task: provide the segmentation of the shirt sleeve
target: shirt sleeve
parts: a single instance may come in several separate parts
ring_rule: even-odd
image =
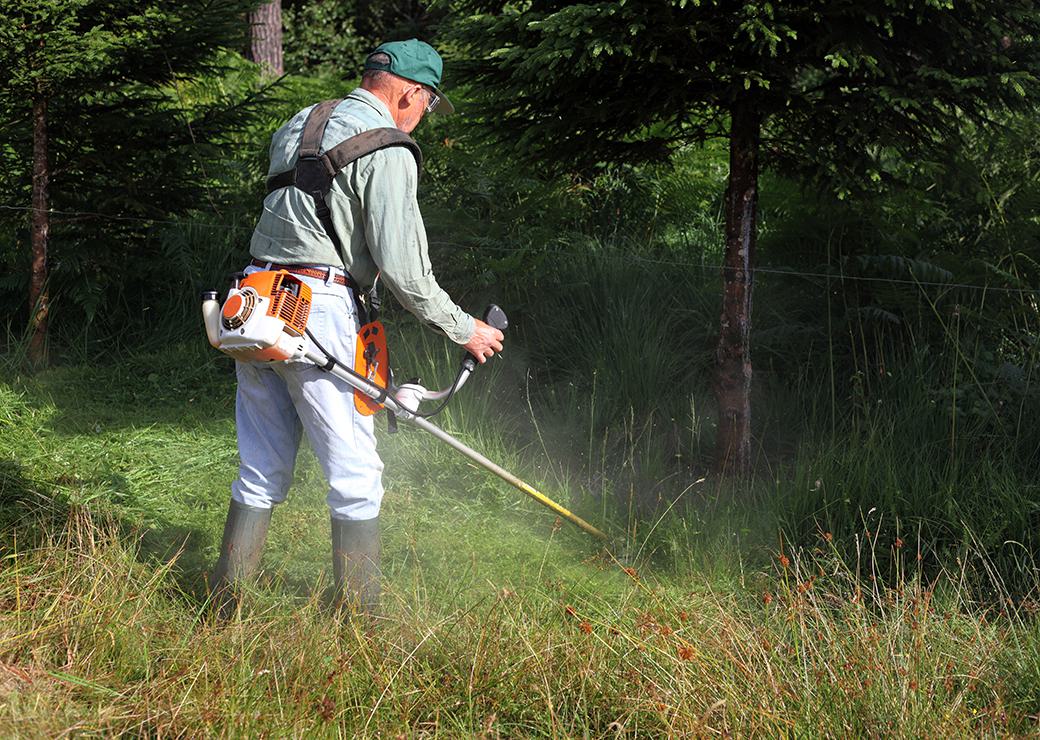
[[[450,338],[458,344],[464,344],[472,337],[475,327],[474,318],[461,309],[437,283],[429,260],[427,236],[417,202],[417,167],[412,153],[403,147],[391,147],[373,153],[360,171],[360,196],[366,239],[372,258],[381,272],[380,280],[388,286],[403,306],[421,320],[439,327]]]

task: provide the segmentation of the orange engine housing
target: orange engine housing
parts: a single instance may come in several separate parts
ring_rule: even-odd
[[[312,294],[310,287],[285,270],[255,272],[242,279],[238,287],[240,292],[232,296],[225,302],[222,312],[222,317],[225,328],[231,329],[236,324],[244,323],[252,311],[250,292],[244,292],[246,288],[251,288],[259,296],[271,299],[266,315],[277,318],[285,324],[284,330],[292,336],[302,336],[306,327],[311,305]]]

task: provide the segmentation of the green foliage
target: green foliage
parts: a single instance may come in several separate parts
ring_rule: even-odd
[[[219,629],[196,619],[235,462],[230,368],[198,335],[196,287],[212,287],[243,258],[270,129],[302,105],[338,92],[342,80],[289,78],[234,142],[238,156],[220,175],[238,191],[219,230],[186,221],[217,221],[204,211],[148,232],[178,279],[135,287],[152,308],[127,336],[118,361],[61,368],[0,387],[0,496],[4,518],[35,511],[50,496],[118,518],[120,537],[73,517],[71,529],[26,552],[24,518],[18,522],[18,555],[3,558],[5,663],[31,675],[0,708],[0,728],[131,732],[145,724],[157,733],[397,733],[425,723],[451,734],[475,734],[492,722],[506,734],[608,734],[621,725],[648,733],[818,734],[1023,733],[1034,730],[1037,635],[1028,599],[993,622],[996,606],[1036,586],[1037,468],[1036,312],[1029,295],[958,289],[958,282],[1029,288],[1036,231],[1031,205],[1031,122],[1012,118],[1006,137],[979,132],[953,168],[855,199],[820,198],[779,176],[762,181],[763,271],[756,276],[755,437],[759,478],[739,501],[704,475],[713,431],[708,379],[715,319],[723,148],[683,148],[669,168],[614,166],[591,178],[547,178],[515,164],[509,151],[476,147],[457,121],[430,121],[418,131],[429,159],[421,200],[430,225],[438,277],[468,308],[494,297],[513,320],[504,361],[472,381],[443,419],[444,425],[619,537],[615,556],[637,567],[638,582],[600,561],[586,542],[416,432],[381,437],[387,467],[386,550],[389,618],[370,636],[321,615],[316,600],[328,555],[321,472],[305,450],[290,501],[277,514],[263,584],[247,601],[243,621]],[[393,315],[395,370],[437,382],[457,363],[455,348]],[[246,69],[182,86],[186,99],[205,103],[252,83]],[[779,522],[784,565],[770,566]],[[531,660],[528,644],[555,645]],[[140,536],[139,549],[124,545],[128,529]],[[140,351],[144,335],[162,352]],[[191,345],[170,346],[189,331]]]
[[[287,71],[299,73],[333,73],[350,78],[359,72],[366,54],[384,41],[417,37],[429,42],[434,41],[441,14],[430,10],[427,3],[414,0],[283,0],[283,13],[285,61]]]
[[[1001,128],[956,124],[965,138],[943,166],[873,148],[887,175],[873,193],[839,199],[804,186],[807,181],[771,174],[762,179],[760,273],[756,276],[755,363],[755,441],[760,473],[780,479],[776,500],[760,496],[762,516],[734,526],[770,527],[778,514],[798,543],[813,543],[823,525],[848,548],[870,508],[927,542],[927,568],[942,567],[971,541],[1010,582],[1028,582],[1028,559],[1035,556],[1035,456],[1040,442],[1027,422],[1037,414],[1037,314],[1029,290],[1037,280],[1037,126],[1031,114],[1000,114]],[[420,187],[439,279],[464,306],[476,312],[490,298],[505,305],[513,322],[507,352],[518,364],[507,372],[515,394],[447,412],[452,425],[486,417],[518,433],[507,445],[482,426],[470,432],[516,462],[633,533],[653,525],[658,536],[645,547],[659,563],[685,551],[717,499],[687,494],[706,469],[715,424],[709,400],[726,153],[723,141],[683,145],[662,165],[612,163],[583,176],[546,177],[552,167],[518,167],[519,149],[483,145],[463,117],[427,120],[417,132],[429,163]],[[142,190],[110,192],[92,173],[109,171],[94,142],[119,136],[121,116],[83,118],[85,152],[74,151],[70,122],[59,121],[67,167],[57,197],[74,208],[144,218],[145,222],[55,217],[56,282],[88,312],[110,311],[123,328],[116,347],[163,346],[197,333],[197,289],[223,286],[224,274],[241,266],[259,199],[270,132],[301,106],[342,93],[348,83],[333,74],[290,76],[230,128],[203,128],[199,112],[247,98],[256,83],[255,71],[228,54],[211,58],[222,70],[147,89],[163,102],[145,121],[157,132],[180,128],[187,115],[200,142],[133,160],[171,169],[190,154],[180,211],[153,211],[132,203]],[[151,368],[139,360],[101,382],[147,410],[147,418],[164,417],[199,381],[177,375],[178,359],[166,358]],[[467,473],[458,460],[424,448],[421,463],[407,470],[427,488],[451,487]],[[141,501],[114,484],[131,463],[108,452],[116,470],[90,475],[87,495],[143,512]],[[420,355],[396,360],[430,377],[447,376],[455,359],[436,340],[407,337]],[[25,121],[19,118],[2,148],[12,165],[0,177],[24,175]],[[22,221],[6,222],[6,264],[24,260]],[[64,336],[88,361],[93,351],[78,323]],[[19,272],[0,273],[0,286],[21,306]],[[481,88],[461,88],[456,98],[481,100]],[[145,153],[149,128],[128,141]],[[179,449],[155,463],[174,470]],[[648,522],[679,500],[660,527]],[[480,495],[501,503],[501,493],[483,485]],[[297,586],[307,579],[302,565],[288,580]],[[1002,516],[991,516],[986,506],[999,500]],[[1006,541],[1021,543],[1017,561]],[[61,404],[76,407],[72,391]]]
[[[480,91],[479,120],[496,139],[516,144],[525,161],[554,170],[582,169],[607,161],[633,161],[662,157],[677,144],[726,133],[728,112],[737,104],[750,107],[767,126],[766,154],[779,166],[824,177],[841,192],[866,187],[883,176],[882,161],[891,152],[914,158],[949,143],[965,122],[985,122],[997,110],[1026,108],[1040,89],[1040,18],[1029,1],[999,4],[980,2],[894,4],[890,2],[819,2],[777,3],[668,0],[573,3],[542,0],[527,3],[445,0],[440,5],[451,10],[454,67]]]
[[[167,277],[151,224],[194,209],[222,218],[226,184],[240,172],[233,133],[250,124],[257,103],[255,70],[221,49],[240,47],[246,29],[241,17],[252,1],[191,2],[104,0],[51,0],[5,3],[0,14],[0,124],[6,144],[0,149],[0,258],[7,274],[26,276],[28,256],[27,231],[32,145],[29,118],[33,99],[48,98],[48,135],[50,144],[52,228],[50,238],[51,278],[57,311],[80,324],[107,314],[110,306],[126,300],[132,313],[142,310],[133,294]],[[25,300],[7,283],[1,301],[10,316]]]
[[[358,11],[358,3],[339,0],[313,0],[297,4],[283,4],[284,45],[285,65],[287,69],[294,72],[328,70],[351,76],[361,69],[365,55],[378,44],[360,35],[356,29],[356,22]]]
[[[922,350],[909,362],[890,364],[891,369],[868,383],[863,376],[851,385],[839,434],[832,433],[827,418],[829,401],[811,393],[816,382],[808,378],[799,390],[806,403],[815,405],[804,425],[803,439],[789,469],[777,476],[777,496],[785,529],[799,542],[809,542],[823,532],[831,533],[835,545],[849,554],[865,535],[883,528],[913,548],[924,572],[933,574],[969,551],[985,551],[991,570],[972,574],[965,582],[992,598],[992,574],[999,573],[1002,588],[1021,594],[1033,587],[1040,544],[1036,537],[1038,520],[1035,450],[1040,443],[1036,430],[1016,424],[1016,419],[1040,414],[1040,393],[1033,382],[1018,389],[1003,409],[995,408],[997,384],[964,371],[957,377],[944,364],[966,348],[948,347],[934,359]],[[886,548],[878,553],[878,562],[886,572],[900,553]],[[968,363],[982,376],[982,364],[973,358]]]
[[[1020,394],[1036,362],[1038,316],[1030,294],[1038,279],[1037,261],[1040,256],[1040,232],[1033,205],[1037,154],[1034,115],[1008,117],[1001,129],[975,129],[942,171],[918,168],[913,160],[900,163],[899,182],[874,194],[844,201],[801,193],[787,180],[766,184],[765,201],[780,204],[782,218],[774,220],[760,242],[766,260],[786,268],[816,273],[822,288],[831,292],[830,299],[818,305],[818,316],[828,317],[828,347],[843,378],[856,377],[868,385],[925,349],[958,355],[961,360],[931,374],[931,389],[947,398],[956,395],[958,408],[993,424],[1022,398]],[[953,394],[959,376],[961,388]]]
[[[443,13],[424,0],[356,0],[356,25],[362,35],[374,42],[373,46],[388,40],[397,40],[417,37],[432,43],[436,40],[438,25],[443,18]]]
[[[123,0],[10,0],[0,15],[0,63],[3,73],[0,83],[0,104],[8,111],[24,109],[35,99],[49,98],[60,93],[76,95],[97,91],[102,82],[117,83],[134,82],[152,84],[168,81],[173,74],[172,69],[183,69],[183,62],[191,60],[196,66],[198,53],[188,42],[205,42],[209,34],[228,34],[227,29],[202,27],[198,8],[192,5],[154,3],[145,7]],[[236,12],[247,6],[225,3],[224,18],[214,12],[207,20],[227,24],[232,16],[226,11]],[[163,44],[181,23],[185,25],[180,45],[166,49]],[[213,48],[208,42],[203,49]]]
[[[1035,456],[1040,440],[1026,421],[1040,411],[1036,333],[1039,322],[1029,292],[1001,292],[1030,284],[989,265],[1012,264],[1025,271],[1034,244],[1035,214],[1009,197],[1000,217],[988,216],[988,189],[1029,189],[1023,178],[1034,160],[1029,137],[979,131],[974,145],[959,156],[988,166],[988,188],[966,161],[942,176],[955,187],[930,186],[936,172],[919,173],[920,188],[893,185],[853,201],[818,196],[788,179],[769,175],[762,183],[762,270],[756,275],[755,365],[755,437],[760,472],[780,479],[774,506],[796,542],[814,542],[823,526],[845,547],[852,547],[866,511],[921,536],[928,573],[950,562],[967,544],[983,549],[1011,588],[1030,582],[1030,560],[1040,549],[1035,537]],[[453,144],[436,150],[426,192],[454,211],[432,213],[431,226],[454,244],[440,255],[459,266],[457,282],[473,286],[475,274],[510,311],[530,366],[528,392],[537,411],[542,449],[568,471],[568,480],[598,496],[621,517],[649,517],[667,507],[707,470],[714,426],[710,390],[720,232],[718,196],[725,173],[723,151],[690,147],[668,168],[610,170],[594,180],[530,180],[525,169],[494,169],[494,155],[461,144],[442,130],[428,140],[428,148],[446,133]],[[700,505],[672,510],[696,522]],[[814,486],[819,477],[829,487],[827,499]],[[988,507],[996,500],[1003,515],[994,517]]]

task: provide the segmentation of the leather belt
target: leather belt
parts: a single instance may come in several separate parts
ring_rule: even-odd
[[[253,266],[262,267],[273,271],[284,270],[292,274],[304,276],[323,280],[327,280],[330,269],[326,269],[293,265],[270,263],[256,259],[252,259],[250,263]],[[338,285],[354,288],[355,284],[352,278],[345,274],[337,273],[334,277],[334,283]]]

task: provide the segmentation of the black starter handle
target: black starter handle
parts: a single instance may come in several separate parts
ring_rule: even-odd
[[[482,319],[486,324],[503,332],[508,328],[508,317],[502,308],[495,304],[489,304],[486,308]],[[477,368],[478,360],[473,355],[467,352],[463,359],[463,367],[471,372]]]

